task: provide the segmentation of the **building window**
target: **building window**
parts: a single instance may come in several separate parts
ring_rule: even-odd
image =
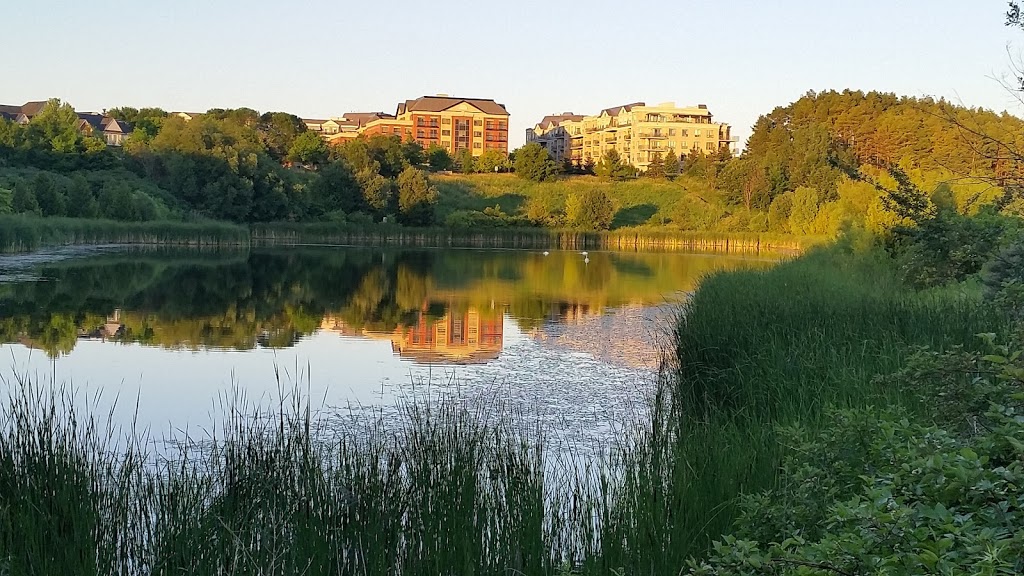
[[[442,136],[449,136],[451,135],[451,131],[447,129],[441,131]]]
[[[449,125],[451,124],[451,119],[449,118],[442,118],[442,124]]]
[[[707,150],[714,150],[714,143],[710,142],[709,141],[706,145]]]
[[[694,134],[695,137],[700,137],[701,135],[701,130],[699,129],[695,129]]]
[[[425,136],[425,131],[421,129],[417,130],[417,137],[420,138],[424,138]]]
[[[688,137],[688,129],[681,129],[681,136],[686,137]]]
[[[481,126],[483,125],[483,121],[478,119],[476,120],[474,120],[474,126]]]
[[[431,129],[430,132],[430,138],[434,139],[438,137],[438,130],[434,129]]]
[[[480,149],[482,146],[480,142],[474,142],[474,143],[473,147],[476,149]]]
[[[482,136],[482,132],[480,131],[474,131],[473,135],[475,139],[476,138],[481,138]]]
[[[487,134],[486,138],[490,143],[490,141],[494,141],[494,134],[489,134],[491,133]]]
[[[671,136],[675,136],[676,134],[676,129],[672,128],[669,128],[668,131],[668,135]]]

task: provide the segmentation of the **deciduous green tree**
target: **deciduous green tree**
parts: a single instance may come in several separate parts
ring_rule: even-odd
[[[600,189],[589,188],[583,191],[571,194],[566,201],[566,223],[573,228],[588,230],[606,230],[610,228],[614,215],[614,206],[610,198]]]
[[[538,182],[556,178],[560,171],[560,166],[554,161],[543,147],[533,141],[515,151],[514,162],[514,171],[521,178]]]
[[[792,193],[785,193],[776,197],[771,203],[768,215],[769,225],[769,229],[774,232],[790,233],[790,225],[789,220],[793,205],[793,197]]]
[[[89,183],[83,175],[77,175],[72,180],[70,186],[68,195],[67,214],[72,217],[89,218],[94,218],[98,216],[98,204]]]
[[[453,161],[446,149],[436,144],[432,144],[426,151],[427,162],[431,170],[440,171],[451,169]]]
[[[399,203],[399,220],[403,225],[418,226],[428,226],[433,224],[435,220],[435,208],[438,198],[438,190],[432,186],[424,172],[413,167],[409,167],[400,174],[397,180]]]
[[[507,160],[506,156],[501,151],[493,149],[488,149],[475,159],[475,168],[477,172],[484,173],[493,173],[498,171],[506,166]]]
[[[15,213],[33,213],[38,214],[40,210],[33,188],[26,180],[20,180],[15,184],[12,201],[12,211]]]
[[[792,208],[789,219],[790,227],[793,234],[810,234],[814,232],[812,225],[818,213],[819,197],[817,190],[807,187],[799,187],[793,194],[793,199]]]
[[[260,116],[256,128],[261,141],[266,148],[267,152],[271,157],[280,162],[286,159],[291,151],[295,140],[300,134],[307,132],[306,124],[296,115],[283,112],[267,112]]]
[[[33,186],[36,198],[40,211],[43,216],[61,216],[65,215],[66,207],[65,199],[63,193],[57,189],[52,179],[44,173],[40,173],[33,179]]]
[[[299,134],[295,137],[287,155],[287,159],[293,162],[318,166],[326,162],[329,152],[327,145],[317,133],[308,131]]]

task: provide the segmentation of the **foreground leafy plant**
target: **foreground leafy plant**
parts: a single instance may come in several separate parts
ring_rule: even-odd
[[[935,378],[936,373],[955,374],[973,384],[970,394],[959,388],[952,397],[965,399],[961,406],[970,410],[980,398],[988,404],[983,414],[963,413],[964,418],[943,421],[944,427],[923,422],[899,408],[834,410],[828,416],[835,424],[815,434],[795,426],[783,430],[783,444],[789,447],[779,488],[743,498],[736,532],[714,545],[714,553],[706,562],[691,562],[691,575],[908,574],[1018,574],[1024,571],[1024,426],[1024,364],[1019,353],[998,346],[988,355],[966,355],[960,350],[941,355],[921,350],[915,357],[916,371],[901,373],[927,397],[950,390],[957,377]],[[970,419],[976,426],[960,425]],[[949,416],[947,404],[942,413]]]

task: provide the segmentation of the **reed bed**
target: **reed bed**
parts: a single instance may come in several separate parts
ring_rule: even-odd
[[[825,240],[820,238],[754,233],[722,233],[675,231],[648,229],[625,229],[606,232],[588,232],[535,228],[464,230],[444,228],[411,228],[383,225],[364,226],[332,223],[276,223],[252,225],[252,240],[255,245],[333,244],[340,245],[487,248],[641,251],[672,251],[737,252],[796,252]]]
[[[114,429],[106,419],[80,409],[81,401],[71,390],[19,380],[10,384],[10,395],[0,414],[0,572],[6,574],[313,575],[560,574],[594,556],[599,542],[597,512],[600,481],[567,471],[552,478],[540,436],[505,418],[506,413],[445,399],[403,405],[400,425],[386,426],[380,418],[341,430],[330,429],[298,394],[285,396],[272,408],[254,406],[237,395],[223,404],[223,421],[201,438],[184,437],[159,450],[144,431]]]
[[[24,252],[38,249],[44,246],[63,245],[106,244],[168,245],[198,247],[237,246],[247,246],[249,242],[249,231],[244,227],[222,222],[184,222],[166,221],[132,222],[51,217],[43,218],[18,215],[14,216],[0,216],[0,252]]]
[[[654,418],[655,440],[647,449],[663,462],[651,472],[655,479],[634,479],[626,492],[663,503],[666,521],[648,523],[658,544],[645,573],[659,573],[706,553],[712,541],[728,533],[736,517],[734,506],[737,495],[772,488],[778,477],[781,450],[775,433],[779,426],[797,424],[814,429],[829,425],[822,418],[826,408],[901,405],[915,411],[917,394],[875,377],[896,372],[915,345],[941,350],[958,345],[982,345],[977,333],[1005,330],[1005,321],[975,295],[954,289],[937,292],[916,292],[903,285],[893,262],[879,249],[856,249],[843,243],[809,253],[770,269],[732,271],[705,278],[679,315],[675,338],[674,373],[661,418]],[[642,511],[652,507],[637,505],[625,508]]]

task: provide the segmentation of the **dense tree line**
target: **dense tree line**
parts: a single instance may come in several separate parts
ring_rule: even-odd
[[[338,146],[328,146],[317,133],[309,132],[299,117],[281,112],[260,113],[251,109],[213,109],[188,121],[155,108],[114,108],[108,114],[135,126],[121,150],[110,149],[98,137],[79,130],[77,115],[70,105],[54,100],[25,126],[0,120],[0,213],[20,212],[44,215],[96,216],[133,220],[160,218],[205,218],[241,222],[337,220],[367,222],[391,217],[399,222],[432,225],[437,194],[423,170],[429,164],[452,164],[452,160],[433,151],[429,155],[416,143],[385,136],[362,137]],[[495,159],[477,158],[482,165]]]

